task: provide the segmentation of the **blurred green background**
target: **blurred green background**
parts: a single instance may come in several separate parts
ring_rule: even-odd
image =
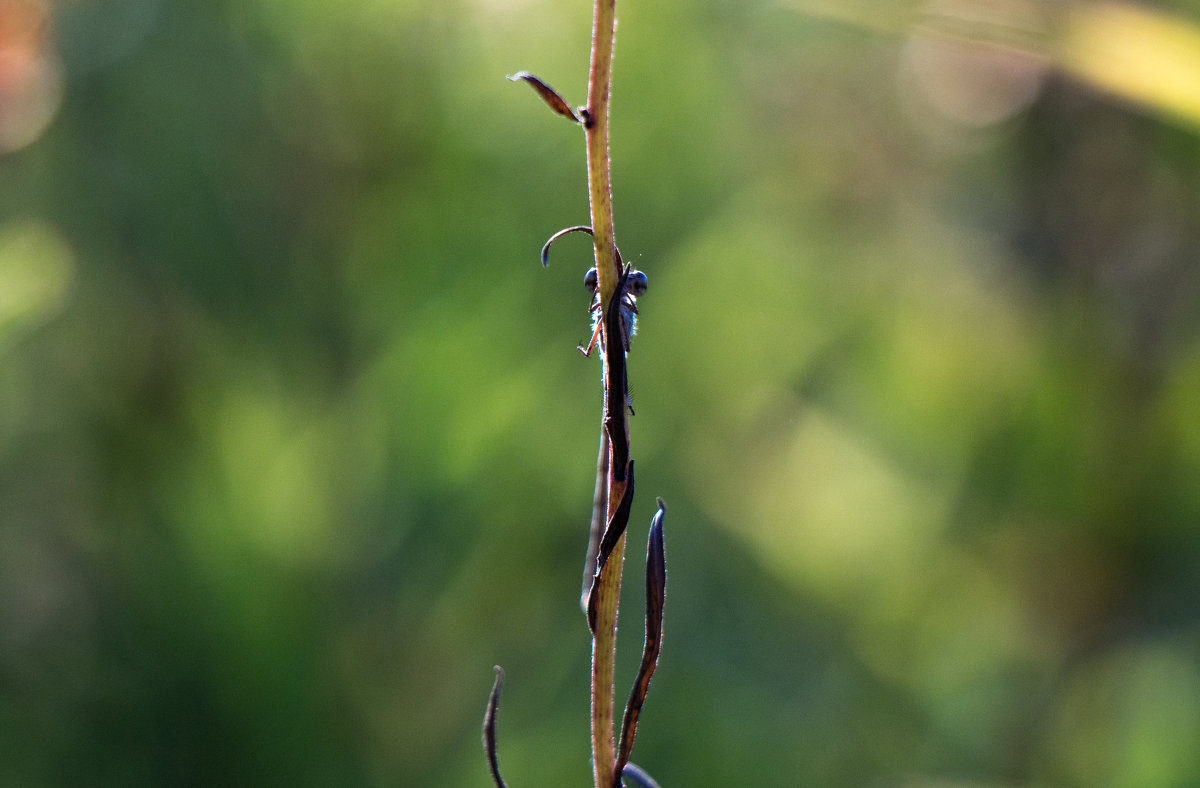
[[[546,271],[536,254],[551,232],[588,220],[582,134],[504,76],[527,68],[578,104],[584,102],[592,8],[583,0],[349,0],[3,0],[0,20],[0,785],[252,785],[489,786],[478,730],[495,663],[509,674],[499,718],[500,766],[513,786],[588,786],[588,632],[577,602],[599,434],[599,364],[574,350],[587,334],[587,238],[563,239]],[[915,3],[622,0],[615,66],[612,144],[617,241],[650,282],[630,360],[638,483],[626,579],[617,693],[623,701],[641,651],[641,547],[657,494],[668,502],[666,639],[633,757],[667,786],[1198,786],[1200,774],[1200,2],[1128,5],[1010,0]]]

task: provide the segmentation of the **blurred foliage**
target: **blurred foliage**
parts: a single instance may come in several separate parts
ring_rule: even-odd
[[[588,785],[588,631],[576,604],[598,439],[599,366],[573,349],[587,331],[587,240],[564,241],[546,272],[536,254],[552,231],[587,219],[582,136],[503,76],[527,68],[582,104],[590,33],[589,3],[254,0],[3,0],[0,24],[0,785],[488,785],[478,732],[495,662],[509,673],[499,720],[500,764],[514,786]],[[1199,6],[940,0],[932,5],[665,1],[621,4],[613,105],[614,206],[621,251],[651,278],[630,363],[640,492],[632,538],[642,540],[658,494],[669,502],[665,652],[644,712],[635,758],[666,786],[1189,786],[1200,771],[1200,156]],[[640,650],[640,571],[630,571],[619,673],[631,681]]]

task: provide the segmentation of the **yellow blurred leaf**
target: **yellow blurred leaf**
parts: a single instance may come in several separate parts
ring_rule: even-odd
[[[1080,8],[1072,14],[1070,22],[1058,45],[1058,59],[1064,70],[1081,79],[1116,95],[1200,126],[1200,28],[1186,20],[1148,9],[1113,2]]]
[[[1039,63],[1046,60],[1065,73],[1100,90],[1193,127],[1200,127],[1200,22],[1128,3],[1108,2],[1080,4],[1061,19],[1051,16],[1044,7],[1020,0],[936,0],[924,6],[904,0],[882,10],[864,2],[837,3],[826,0],[791,0],[789,5],[803,15],[888,35],[933,38],[983,50],[999,50],[1010,56],[1031,56]]]

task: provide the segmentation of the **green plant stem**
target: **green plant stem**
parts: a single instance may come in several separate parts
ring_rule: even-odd
[[[615,12],[616,0],[596,0],[594,8],[593,32],[585,129],[591,220],[601,303],[606,314],[620,274],[616,260],[611,198],[611,182],[609,156],[609,100],[616,19]]]
[[[614,772],[616,755],[614,736],[614,672],[617,616],[626,538],[622,535],[600,574],[598,585],[596,628],[593,640],[592,703],[593,772],[596,788],[612,788],[615,780]]]
[[[615,0],[596,0],[594,7],[593,33],[585,130],[591,220],[602,315],[619,306],[611,304],[620,275],[616,255],[612,213],[609,150],[609,101],[615,25]],[[617,619],[625,543],[622,536],[596,582],[596,617],[593,644],[591,708],[593,769],[595,788],[612,788],[616,785],[614,728],[614,669]],[[615,475],[625,473],[624,463],[615,473],[610,455],[606,511],[610,518],[621,500],[626,482]],[[622,380],[614,391],[609,359],[606,353],[604,381],[607,419],[608,403],[617,397],[622,417],[627,395]],[[605,336],[608,353],[624,353],[619,338]],[[624,431],[624,444],[628,446],[628,420],[621,418],[612,428]]]

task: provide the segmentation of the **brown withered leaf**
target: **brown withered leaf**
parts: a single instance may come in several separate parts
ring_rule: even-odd
[[[626,467],[626,486],[618,506],[608,524],[602,537],[598,553],[598,561],[597,572],[602,569],[615,548],[617,542],[624,533],[627,527],[634,493],[634,460],[628,460]]]
[[[647,544],[645,637],[642,661],[624,712],[616,762],[616,773],[621,774],[629,759],[635,738],[639,715],[648,691],[650,680],[655,670],[661,649],[663,616],[665,600],[665,556],[663,542],[663,523],[665,516],[665,505],[661,498],[657,500],[658,508],[650,527]]]
[[[524,81],[531,85],[540,95],[549,107],[557,113],[566,117],[577,123],[582,123],[581,119],[565,100],[549,85],[531,73],[522,71],[506,77],[511,81]]]

